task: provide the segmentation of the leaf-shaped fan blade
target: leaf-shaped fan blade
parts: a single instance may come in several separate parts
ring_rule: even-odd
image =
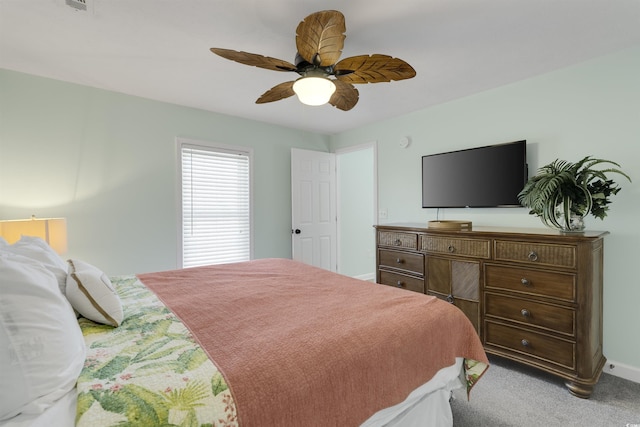
[[[267,91],[256,100],[256,104],[261,104],[276,101],[290,97],[294,95],[293,87],[294,81],[289,81],[277,85]]]
[[[400,80],[412,78],[416,75],[415,69],[403,60],[386,55],[375,54],[373,55],[363,55],[346,58],[337,63],[334,68],[334,73],[337,79],[354,84],[388,82],[394,80]]]
[[[295,65],[283,60],[278,59],[257,54],[249,53],[241,51],[236,51],[228,49],[216,48],[209,49],[214,53],[224,58],[247,65],[278,71],[296,71]]]
[[[336,80],[332,80],[336,86],[336,90],[330,99],[329,103],[340,110],[347,111],[351,109],[355,106],[359,99],[359,93],[357,89],[351,84]]]
[[[298,26],[296,30],[296,44],[297,50],[301,57],[311,64],[318,66],[327,67],[336,63],[341,55],[344,44],[346,28],[344,17],[340,12],[333,10],[327,10],[314,13],[306,17]]]

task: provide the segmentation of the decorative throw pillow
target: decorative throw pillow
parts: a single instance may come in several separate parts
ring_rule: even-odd
[[[55,275],[61,292],[64,293],[68,271],[66,262],[42,239],[38,237],[28,236],[22,236],[19,240],[12,245],[6,246],[3,250],[33,259],[41,263]]]
[[[85,344],[78,322],[68,301],[59,291],[54,275],[40,263],[32,259],[0,250],[0,371],[0,420],[5,420],[20,414],[39,414],[72,389],[84,365],[86,353]]]
[[[123,311],[121,302],[110,280],[106,274],[97,268],[83,261],[74,259],[68,260],[69,266],[69,274],[67,278],[66,291],[67,298],[75,309],[84,317],[99,323],[111,325],[115,327],[119,326],[123,319]]]

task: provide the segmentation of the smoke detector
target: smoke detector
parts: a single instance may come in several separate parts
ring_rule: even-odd
[[[87,10],[87,0],[65,0],[66,4],[67,5],[78,10],[85,11]]]

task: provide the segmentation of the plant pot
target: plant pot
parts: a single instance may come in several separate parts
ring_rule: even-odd
[[[585,229],[584,217],[589,213],[592,205],[590,195],[588,195],[586,204],[574,204],[570,198],[557,196],[554,201],[555,203],[547,205],[540,216],[543,223],[550,228],[558,230],[563,233],[582,233]]]
[[[557,221],[561,226],[559,229],[560,232],[565,233],[583,233],[585,230],[585,225],[584,216],[572,213],[567,220],[565,217],[563,212],[558,211]]]

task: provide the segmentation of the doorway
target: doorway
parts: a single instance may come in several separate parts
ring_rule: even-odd
[[[363,280],[375,281],[375,231],[373,227],[377,222],[377,193],[376,146],[374,142],[338,150],[334,153],[330,153],[296,149],[292,149],[292,249],[293,259]]]
[[[338,248],[338,272],[353,277],[375,281],[375,231],[373,227],[377,222],[377,210],[376,147],[375,143],[368,143],[336,151],[338,230],[337,234]]]

